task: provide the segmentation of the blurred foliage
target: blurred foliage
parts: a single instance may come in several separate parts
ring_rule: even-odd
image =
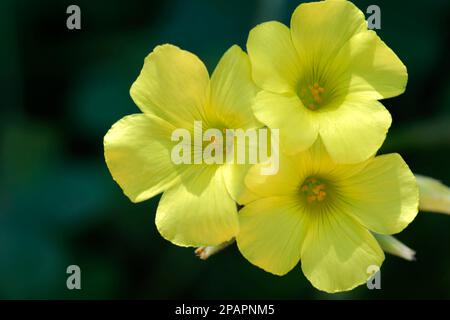
[[[129,97],[129,89],[139,72],[145,56],[159,43],[172,43],[197,54],[211,71],[224,51],[235,42],[244,48],[248,31],[257,24],[268,20],[277,19],[287,24],[298,0],[239,0],[103,1],[75,1],[82,11],[82,30],[70,31],[66,29],[66,9],[72,2],[56,0],[28,1],[2,0],[0,4],[1,61],[0,82],[2,95],[0,127],[0,298],[310,298],[450,298],[450,217],[423,212],[399,238],[417,251],[417,262],[410,263],[388,255],[382,270],[382,290],[368,291],[365,285],[349,293],[330,295],[315,290],[304,277],[298,267],[283,278],[274,276],[250,265],[233,246],[205,262],[195,258],[193,250],[174,246],[159,237],[153,221],[158,199],[132,205],[110,177],[103,158],[103,136],[112,124],[124,115],[139,112]],[[382,27],[379,34],[408,66],[409,82],[405,95],[383,102],[393,114],[394,123],[381,152],[400,152],[414,172],[432,176],[450,185],[450,61],[447,56],[450,49],[450,1],[432,0],[426,3],[380,0]],[[82,290],[66,290],[66,266],[78,264],[82,271]],[[356,1],[364,12],[371,1]]]

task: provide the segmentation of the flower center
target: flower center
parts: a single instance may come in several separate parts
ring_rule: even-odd
[[[212,150],[212,155],[215,156],[219,155],[225,159],[229,150],[233,147],[233,141],[234,137],[227,128],[223,128],[219,129],[221,132],[221,136],[217,136],[213,135],[208,139],[210,140],[203,141],[203,149],[201,150],[205,150],[207,146],[215,147],[214,148],[213,152]]]
[[[221,131],[222,136],[219,138],[218,138],[215,136],[211,136],[209,143],[215,144],[219,144],[223,146],[224,151],[225,153],[225,149],[230,142],[230,140],[232,144],[234,137],[235,136],[231,133],[229,128],[222,128]]]
[[[324,105],[325,95],[325,89],[318,83],[316,81],[313,85],[309,85],[304,87],[301,87],[299,91],[299,96],[304,106],[311,110],[316,110],[320,108],[320,107]]]
[[[301,191],[304,195],[305,196],[308,203],[320,202],[324,201],[327,195],[326,191],[326,186],[323,182],[318,179],[314,177],[308,177],[303,183],[300,189]]]

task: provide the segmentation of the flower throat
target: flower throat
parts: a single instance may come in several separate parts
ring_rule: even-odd
[[[309,203],[322,202],[326,199],[327,195],[326,190],[326,184],[314,177],[308,177],[303,183],[300,189],[302,194],[306,197],[306,201]]]

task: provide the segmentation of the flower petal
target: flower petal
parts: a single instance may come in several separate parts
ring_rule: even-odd
[[[381,146],[385,139],[388,129],[391,125],[392,119],[390,114],[380,102],[376,101],[363,101],[353,98],[345,101],[338,107],[331,110],[327,110],[321,113],[319,133],[326,148],[333,160],[339,163],[355,163],[363,161],[374,155]]]
[[[314,70],[319,71],[323,70],[335,56],[346,42],[356,34],[362,31],[367,30],[367,26],[364,15],[355,5],[348,1],[321,1],[319,2],[305,3],[298,6],[294,12],[291,19],[291,30],[293,43],[298,52],[303,65],[308,66],[314,66]]]
[[[389,154],[376,157],[371,161],[367,165],[362,171],[346,180],[344,185],[340,186],[341,191],[352,215],[362,224],[372,231],[382,234],[393,234],[401,231],[417,216],[419,199],[417,183],[414,176],[400,155],[396,154]]]
[[[252,128],[256,128],[262,126],[255,118],[251,107],[258,90],[251,77],[251,72],[250,63],[247,54],[241,50],[239,46],[234,45],[224,54],[217,66],[211,78],[211,111],[220,122],[226,125],[230,128],[239,128],[243,129]]]
[[[302,248],[303,240],[306,234],[307,225],[305,213],[295,197],[283,196],[285,197],[273,197],[261,199],[253,202],[243,208],[239,213],[240,231],[236,238],[238,248],[245,258],[253,264],[269,272],[279,275],[283,275],[290,271],[299,261]]]
[[[114,179],[120,186],[132,202],[139,202],[150,198],[172,186],[177,180],[178,176],[170,157],[172,144],[170,139],[172,131],[174,127],[165,121],[155,116],[142,114],[134,114],[123,118],[114,124],[104,137],[104,153],[107,165]]]
[[[224,180],[228,191],[231,196],[237,203],[242,204],[248,203],[258,198],[258,196],[251,191],[251,190],[247,188],[244,182],[247,174],[252,165],[244,164],[225,164],[223,171],[224,175]]]
[[[365,168],[369,160],[355,164],[339,164],[333,161],[323,144],[320,137],[309,149],[292,157],[292,163],[296,166],[301,178],[300,181],[302,181],[306,178],[312,176],[320,176],[325,177],[331,181],[345,180],[349,177],[353,176]]]
[[[192,126],[194,120],[202,120],[204,117],[204,107],[209,97],[209,76],[206,68],[196,55],[172,45],[166,44],[167,45],[157,46],[146,58],[143,67],[139,76],[130,89],[131,96],[138,107],[145,113],[155,114],[178,127],[185,127]]]
[[[302,180],[301,169],[296,163],[294,157],[287,156],[281,152],[279,155],[279,169],[277,173],[272,175],[266,175],[262,174],[264,168],[270,165],[269,164],[263,163],[256,164],[250,168],[245,178],[245,184],[250,191],[258,197],[267,197],[287,195],[294,195],[298,193],[299,184]],[[244,202],[245,204],[249,202]]]
[[[249,190],[258,197],[266,197],[288,195],[298,195],[300,186],[306,178],[317,175],[326,177],[332,180],[343,179],[354,175],[360,171],[366,166],[367,162],[363,162],[352,165],[340,165],[333,162],[319,138],[310,148],[303,152],[292,155],[288,155],[284,153],[279,153],[278,173],[271,175],[266,175],[262,174],[263,170],[273,165],[272,164],[262,163],[257,164],[250,168],[245,178],[245,184]]]
[[[259,87],[272,92],[282,93],[289,92],[295,92],[299,75],[299,58],[292,42],[289,28],[280,22],[270,21],[257,26],[250,31],[247,43],[247,48],[252,66],[253,79]]]
[[[342,50],[347,55],[350,62],[348,68],[351,74],[351,79],[349,85],[349,92],[368,99],[380,99],[393,97],[401,94],[405,90],[408,77],[406,67],[397,56],[377,35],[374,31],[370,30],[356,35],[347,43],[347,47]]]
[[[303,244],[301,256],[301,263],[303,272],[310,282],[318,289],[331,293],[349,290],[367,281],[371,274],[368,273],[368,267],[373,266],[380,267],[384,259],[384,254],[377,242],[369,231],[351,218],[344,214],[337,212],[327,212],[311,216],[308,233]]]
[[[296,95],[287,96],[275,94],[265,91],[261,91],[257,96],[253,108],[256,118],[271,129],[280,129],[280,145],[286,153],[291,154],[307,149],[313,144],[317,137],[318,133],[318,127],[317,116],[312,112],[303,107],[302,103]]]
[[[237,234],[238,230],[238,221],[236,204],[227,192],[223,178],[222,168],[216,168],[213,166],[202,166],[196,169],[196,175],[192,174],[190,179],[186,179],[180,184],[170,189],[163,194],[158,207],[156,217],[156,225],[160,233],[164,238],[177,245],[182,246],[198,246],[217,245],[229,240]]]

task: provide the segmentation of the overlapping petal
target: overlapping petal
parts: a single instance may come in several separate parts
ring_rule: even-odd
[[[249,170],[254,166],[250,164],[225,164],[223,169],[225,185],[231,197],[238,203],[242,205],[251,202],[259,197],[247,187],[244,182]]]
[[[414,176],[400,155],[396,154],[387,154],[375,158],[368,162],[367,166],[357,174],[343,181],[340,187],[342,194],[345,199],[346,210],[351,214],[366,227],[372,231],[382,234],[394,234],[402,231],[405,227],[411,223],[418,213],[418,205],[419,199],[417,183]]]
[[[247,188],[258,197],[261,198],[286,195],[295,195],[298,193],[299,183],[302,179],[301,172],[302,168],[297,165],[294,158],[280,153],[279,165],[279,169],[277,173],[272,175],[266,175],[262,174],[264,168],[270,165],[263,162],[252,166],[245,177],[244,181]]]
[[[280,129],[280,142],[281,146],[287,153],[292,154],[306,149],[312,145],[316,139],[318,135],[319,124],[317,120],[317,115],[306,109],[296,95],[279,95],[265,91],[259,92],[253,107],[256,118],[272,129]]]
[[[322,114],[319,120],[320,124],[319,133],[327,150],[335,161],[341,163],[355,163],[363,161],[374,155],[381,146],[385,139],[388,129],[391,125],[392,119],[390,114],[381,103],[375,100],[369,101],[364,101],[357,99],[348,99],[339,107],[331,111],[327,111]]]
[[[299,203],[297,198],[290,196],[282,196],[280,197],[270,197],[257,200],[247,205],[239,212],[240,232],[236,237],[238,248],[245,258],[257,266],[269,272],[279,275],[283,275],[290,271],[298,262],[300,258],[303,242],[309,226],[307,222],[308,218]]]
[[[318,1],[320,2],[305,3],[298,6],[294,12],[291,19],[291,27],[292,39],[295,46],[301,59],[303,67],[308,66],[314,66],[315,70],[319,72],[324,70],[329,63],[345,44],[355,35],[367,29],[367,26],[364,15],[357,7],[350,2],[346,1]]]
[[[371,30],[355,35],[346,45],[341,51],[342,55],[346,55],[348,60],[348,68],[351,78],[348,91],[353,94],[366,99],[381,99],[393,97],[402,94],[405,90],[408,77],[406,67],[393,51],[380,39],[374,31]]]
[[[183,183],[179,184],[164,192],[158,207],[156,217],[156,225],[161,235],[171,242],[180,246],[195,246],[216,245],[229,240],[237,234],[239,226],[238,225],[237,208],[236,204],[227,191],[223,177],[222,167],[210,166],[199,166],[195,172],[191,172],[189,179],[182,179]]]
[[[177,127],[192,127],[194,120],[201,120],[205,118],[204,108],[209,98],[210,85],[208,71],[200,59],[196,55],[172,45],[167,44],[165,45],[157,46],[146,58],[140,74],[130,89],[131,96],[138,107],[145,113],[155,114]]]
[[[171,149],[173,144],[170,139],[172,131],[174,127],[166,121],[153,115],[139,114],[134,114],[123,118],[113,125],[104,138],[104,150],[106,162],[113,178],[120,186],[126,195],[134,202],[139,202],[150,198],[172,186],[178,179],[178,174],[171,161]]]
[[[281,23],[274,21],[270,21],[257,26],[250,31],[247,43],[247,48],[252,64],[252,68],[253,78],[257,85],[268,91],[280,93],[295,92],[297,84],[300,65],[298,55],[292,42],[289,28]]]
[[[374,237],[367,229],[351,218],[342,212],[334,211],[312,216],[310,222],[307,235],[302,246],[301,259],[301,265],[303,272],[308,279],[316,288],[330,293],[349,290],[367,281],[371,275],[368,270],[374,266],[380,268],[384,258],[384,254]]]
[[[255,118],[251,108],[255,98],[256,94],[259,90],[252,80],[250,63],[247,54],[241,50],[238,46],[234,45],[224,54],[214,71],[211,78],[211,91],[209,109],[209,114],[218,120],[219,124],[225,125],[229,128],[243,128],[241,129],[256,128],[262,126]]]

